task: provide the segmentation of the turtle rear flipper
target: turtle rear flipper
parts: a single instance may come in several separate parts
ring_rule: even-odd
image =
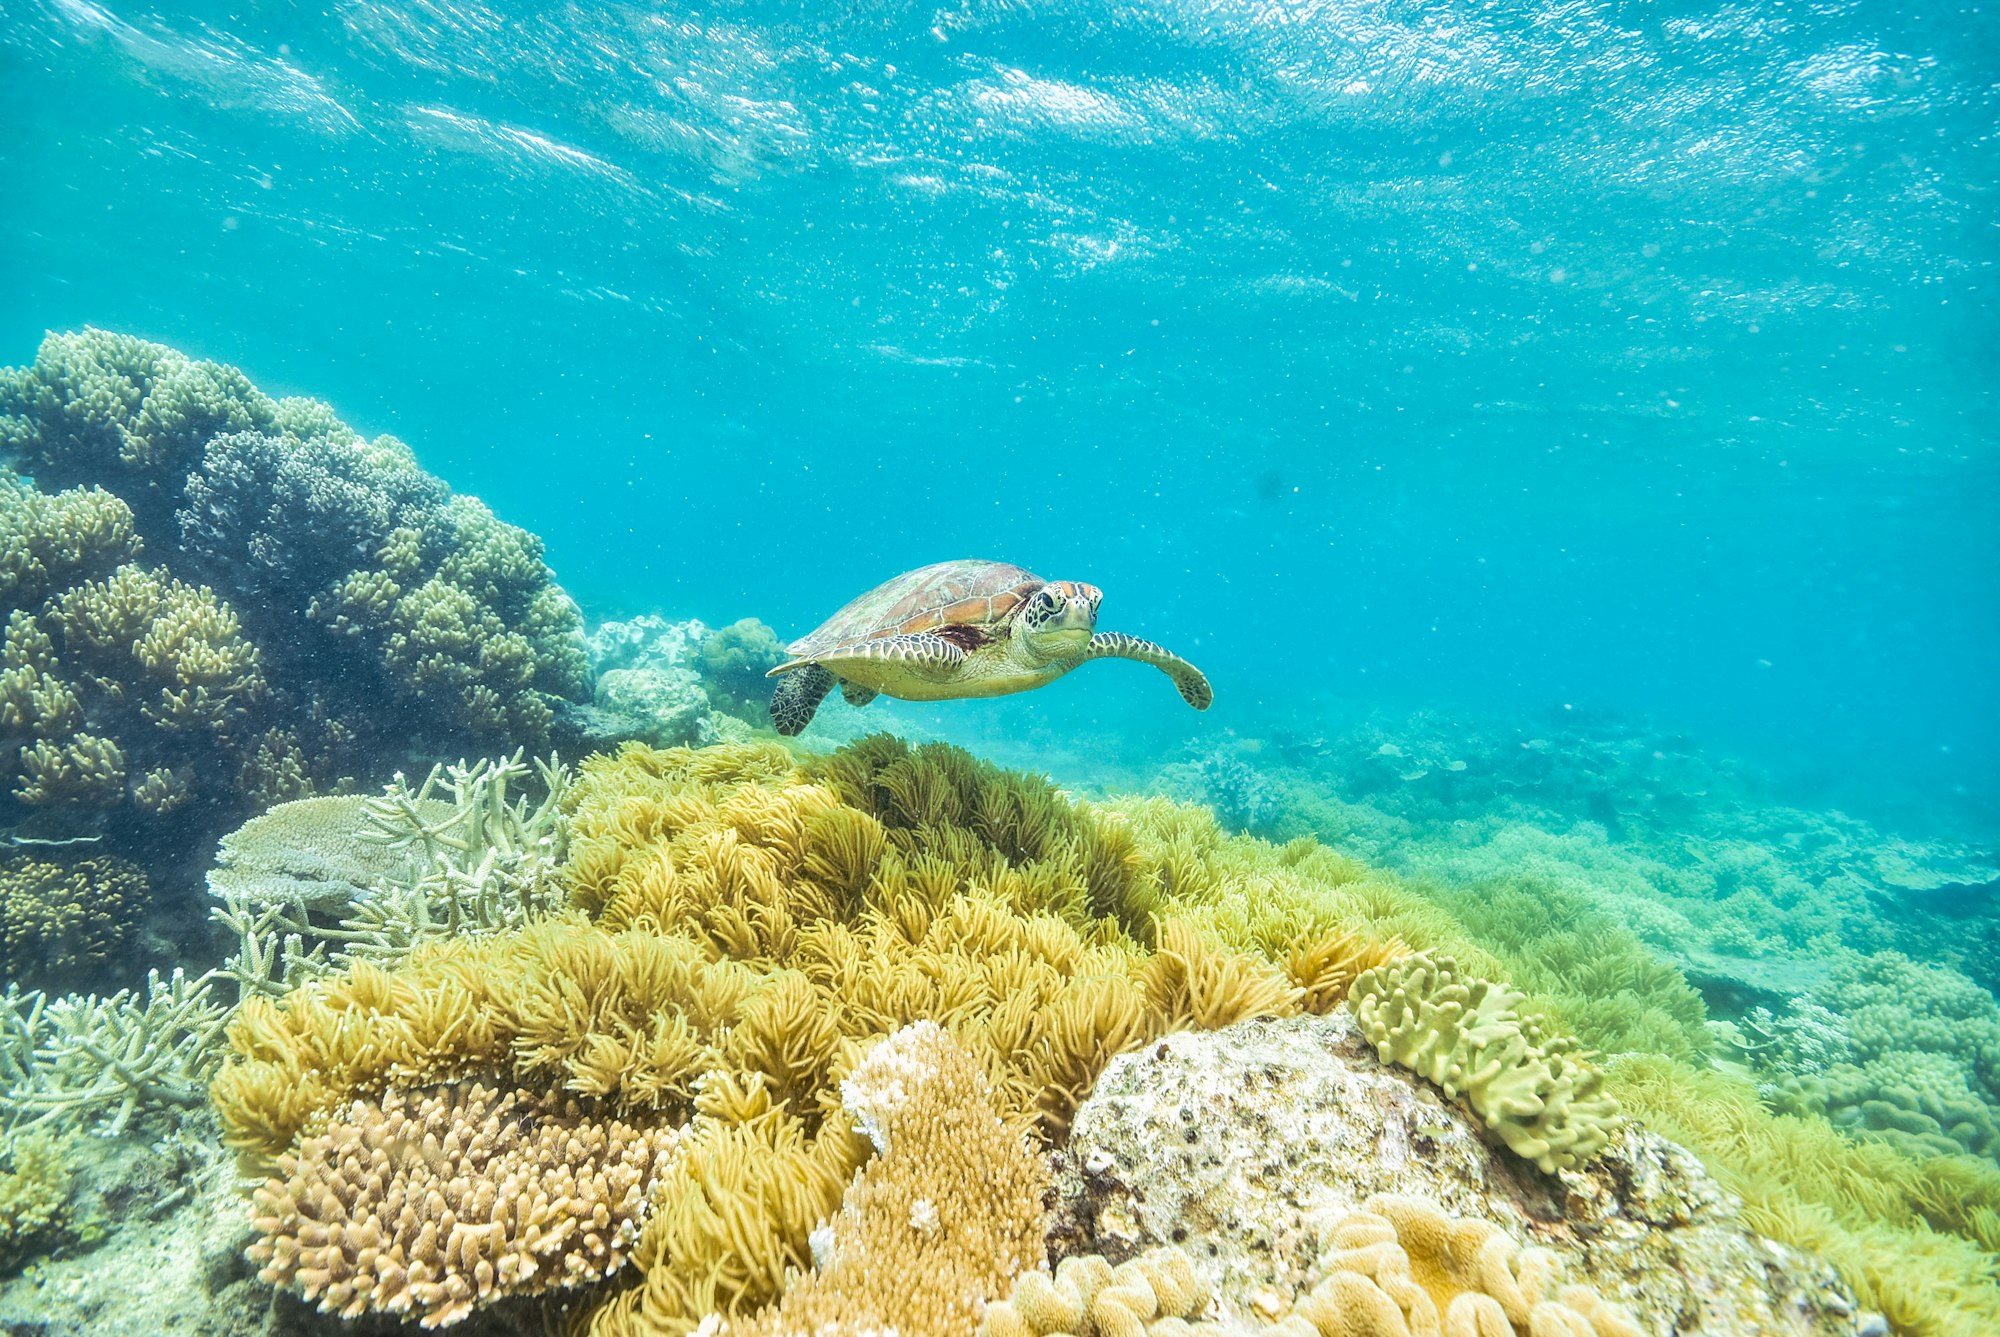
[[[1158,645],[1126,634],[1101,632],[1093,635],[1083,651],[1082,659],[1122,658],[1148,664],[1168,674],[1185,701],[1196,710],[1206,710],[1212,703],[1213,691],[1204,674],[1189,662]]]
[[[775,690],[768,709],[777,733],[786,736],[795,736],[807,727],[821,702],[838,681],[834,674],[819,664],[810,663],[784,676]]]

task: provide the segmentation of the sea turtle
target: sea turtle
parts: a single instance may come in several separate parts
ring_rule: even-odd
[[[1102,591],[1081,582],[1045,580],[1017,566],[990,560],[966,559],[935,564],[904,573],[855,598],[813,632],[787,647],[791,657],[767,675],[783,676],[769,707],[778,733],[794,736],[805,728],[826,694],[838,684],[850,705],[864,706],[879,693],[906,700],[933,700],[1002,695],[1041,687],[1088,660],[1120,657],[1152,665],[1170,676],[1189,705],[1205,711],[1213,699],[1209,682],[1195,666],[1155,644],[1127,635],[1094,630]]]

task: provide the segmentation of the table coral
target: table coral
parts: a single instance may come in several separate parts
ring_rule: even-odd
[[[1518,1154],[1547,1173],[1574,1167],[1605,1146],[1615,1125],[1617,1102],[1602,1093],[1603,1073],[1577,1055],[1574,1040],[1545,1034],[1539,1023],[1519,1010],[1526,997],[1502,984],[1461,976],[1451,957],[1418,955],[1368,971],[1355,982],[1348,1000],[1382,1060],[1412,1069],[1455,1097],[1463,1096],[1485,1124]]]
[[[389,1091],[381,1100],[357,1100],[321,1134],[305,1139],[256,1194],[258,1239],[248,1251],[268,1283],[294,1288],[325,1312],[352,1318],[371,1312],[414,1315],[427,1329],[454,1324],[491,1299],[590,1284],[617,1270],[637,1237],[650,1188],[676,1141],[672,1130],[638,1128],[586,1109],[578,1100],[474,1085],[423,1092]]]

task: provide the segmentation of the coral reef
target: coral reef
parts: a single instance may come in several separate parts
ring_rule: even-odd
[[[256,1195],[258,1240],[249,1249],[266,1282],[295,1288],[323,1311],[351,1318],[370,1312],[415,1315],[427,1329],[453,1324],[493,1298],[587,1285],[618,1269],[636,1237],[650,1187],[675,1140],[671,1130],[640,1129],[592,1115],[576,1100],[474,1086],[421,1093],[391,1092],[378,1103],[359,1099],[321,1134],[306,1139]]]
[[[108,855],[60,862],[25,854],[0,854],[0,977],[30,987],[62,986],[93,974],[125,954],[133,923],[147,900],[147,878],[138,866]]]
[[[765,728],[770,687],[763,674],[785,657],[771,628],[751,618],[713,631],[697,620],[676,622],[651,614],[629,620],[606,622],[593,629],[587,640],[588,657],[597,688],[591,706],[563,710],[564,723],[586,740],[607,746],[631,738],[659,747],[748,740],[752,727]]]
[[[0,475],[0,613],[7,616],[0,696],[0,826],[31,824],[38,836],[97,836],[130,853],[163,828],[194,852],[260,806],[368,783],[413,755],[444,754],[487,742],[545,747],[556,735],[553,703],[589,697],[579,613],[542,564],[540,542],[424,472],[393,437],[365,441],[315,400],[271,400],[236,371],[134,338],[93,330],[47,336],[33,365],[0,370],[0,450],[34,478]]]
[[[837,1205],[868,1150],[846,1127],[841,1093],[868,1044],[912,1022],[934,1021],[964,1054],[992,1093],[996,1131],[1056,1137],[1109,1058],[1166,1030],[1295,1011],[1306,997],[1336,1006],[1335,972],[1372,958],[1364,938],[1298,946],[1307,983],[1170,915],[1154,916],[1161,878],[1124,824],[1061,797],[1044,781],[984,767],[960,751],[877,740],[802,764],[780,747],[749,745],[660,752],[636,745],[587,761],[569,802],[569,911],[489,934],[428,941],[387,971],[362,962],[275,999],[249,998],[230,1027],[234,1055],[212,1087],[226,1139],[253,1165],[269,1166],[357,1099],[469,1078],[537,1088],[558,1084],[624,1117],[670,1125],[697,1120],[666,1173],[637,1258],[643,1299],[619,1301],[640,1331],[689,1332],[708,1313],[748,1315],[786,1295],[786,1272],[809,1264],[811,1232]]]

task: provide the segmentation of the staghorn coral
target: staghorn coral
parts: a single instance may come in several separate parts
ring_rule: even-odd
[[[306,1139],[255,1196],[257,1238],[248,1251],[266,1282],[295,1289],[322,1311],[352,1319],[371,1312],[415,1315],[426,1329],[455,1324],[490,1299],[589,1285],[618,1269],[637,1236],[651,1185],[672,1150],[676,1135],[668,1129],[642,1129],[592,1113],[579,1100],[475,1085],[422,1092],[389,1091],[380,1101],[357,1100],[321,1134]]]
[[[509,789],[532,774],[518,751],[513,757],[435,767],[414,791],[399,773],[379,797],[335,796],[281,804],[224,838],[208,889],[221,903],[210,914],[236,936],[240,947],[220,968],[244,994],[282,995],[302,982],[359,960],[385,966],[403,960],[422,942],[513,928],[562,905],[554,874],[565,848],[566,825],[559,817],[571,775],[557,760],[535,761],[541,798]]]
[[[41,985],[89,975],[121,957],[127,947],[131,929],[147,900],[147,877],[140,867],[110,855],[63,862],[22,854],[0,855],[0,975],[25,985]]]
[[[1603,1074],[1576,1054],[1573,1040],[1545,1034],[1538,1023],[1517,1010],[1525,995],[1489,980],[1462,978],[1452,957],[1419,955],[1366,972],[1352,986],[1349,1003],[1382,1059],[1411,1069],[1467,1103],[1512,1150],[1547,1173],[1581,1163],[1606,1144],[1617,1116],[1617,1102],[1601,1093]]]
[[[0,1119],[11,1125],[55,1125],[121,1134],[142,1112],[200,1107],[221,1057],[220,1042],[229,1011],[212,999],[210,977],[191,981],[177,968],[170,978],[150,971],[144,995],[126,989],[108,996],[70,995],[57,998],[11,986],[0,1002]]]

